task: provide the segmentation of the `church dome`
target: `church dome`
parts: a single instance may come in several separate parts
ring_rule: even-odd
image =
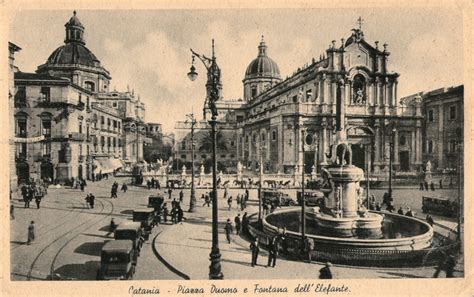
[[[65,44],[57,48],[49,57],[46,64],[58,64],[62,65],[67,64],[78,64],[86,66],[100,67],[100,62],[94,54],[85,46],[84,33],[84,27],[76,15],[76,11],[74,11],[73,15],[65,25],[66,29],[66,33]]]
[[[51,54],[47,60],[47,64],[79,64],[87,66],[99,66],[100,62],[94,54],[86,47],[80,43],[71,42],[59,47]]]
[[[245,79],[258,78],[276,78],[280,79],[280,72],[277,63],[267,56],[267,48],[262,36],[262,40],[258,48],[258,54],[257,58],[252,61],[248,66],[245,75]]]

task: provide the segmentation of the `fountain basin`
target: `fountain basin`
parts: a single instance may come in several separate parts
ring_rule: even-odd
[[[380,237],[382,234],[381,226],[382,228],[383,215],[368,212],[366,217],[362,217],[336,218],[330,215],[321,213],[311,212],[307,212],[307,219],[319,229],[319,234],[327,236],[344,237],[376,238]]]

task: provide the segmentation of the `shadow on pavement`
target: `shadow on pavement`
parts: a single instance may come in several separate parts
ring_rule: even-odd
[[[106,242],[86,242],[79,246],[74,250],[74,253],[76,253],[94,256],[100,256],[102,247],[105,243]]]
[[[237,264],[245,266],[251,266],[251,262],[250,264],[251,258],[251,254],[249,254],[249,262],[245,262],[241,261],[231,260],[222,258],[221,261],[224,262],[230,263]],[[256,266],[264,266],[262,265],[256,264],[258,265]]]
[[[96,234],[87,233],[83,233],[80,235],[95,237],[108,239],[110,240],[114,238],[113,235],[113,233],[111,233],[111,236]]]
[[[120,214],[129,215],[133,215],[133,210],[131,209],[126,209],[128,210],[124,210],[120,212]]]
[[[60,267],[54,271],[52,275],[48,276],[48,280],[96,280],[97,269],[101,266],[99,261],[88,261],[83,264],[67,264]]]
[[[385,274],[395,276],[392,278],[426,278],[426,277],[410,274],[406,273],[388,272],[384,272]],[[389,277],[383,276],[380,278],[391,278],[393,277]]]
[[[22,245],[26,244],[28,242],[20,241],[10,241],[11,244]]]

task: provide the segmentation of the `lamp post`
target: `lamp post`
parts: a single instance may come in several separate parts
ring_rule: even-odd
[[[389,159],[389,183],[388,196],[389,202],[392,202],[393,201],[392,192],[392,166],[394,155],[394,140],[396,129],[397,128],[393,128],[391,132],[389,146],[390,144]]]
[[[458,173],[458,222],[457,230],[458,236],[460,243],[460,247],[462,253],[463,249],[462,242],[463,242],[462,225],[464,220],[463,215],[463,197],[462,193],[463,173],[463,133],[462,129],[458,128],[457,127],[456,132],[458,139],[458,163],[457,167]]]
[[[305,207],[305,166],[304,162],[305,150],[305,131],[303,128],[301,132],[302,138],[301,144],[302,146],[302,153],[303,157],[302,164],[302,178],[301,191],[302,189],[301,196],[301,234],[302,232],[301,239],[302,247],[304,247],[305,235],[306,226]]]
[[[193,63],[188,74],[188,78],[192,81],[196,79],[198,74],[194,66],[194,58],[196,57],[202,62],[206,69],[208,78],[206,85],[208,93],[208,98],[207,102],[212,115],[211,119],[209,122],[211,126],[212,150],[212,159],[213,163],[212,170],[213,192],[212,199],[212,246],[210,255],[209,278],[212,279],[223,279],[223,275],[221,271],[221,267],[220,260],[221,256],[219,248],[218,235],[218,211],[217,188],[216,144],[216,135],[217,113],[216,101],[219,99],[218,86],[220,79],[220,70],[216,62],[216,59],[214,51],[214,39],[212,39],[212,57],[210,58],[198,54],[191,49]]]
[[[259,186],[258,191],[259,203],[258,222],[261,223],[262,221],[262,194],[263,174],[263,155],[262,157],[264,147],[263,146],[260,148],[259,165]]]
[[[196,125],[196,121],[193,112],[192,114],[188,114],[187,116],[191,124],[191,141],[192,143],[191,148],[192,154],[191,161],[192,159],[191,173],[191,177],[192,179],[191,184],[190,203],[189,212],[194,212],[196,211],[196,207],[195,186],[195,160],[194,156],[195,152],[194,129],[195,125]]]

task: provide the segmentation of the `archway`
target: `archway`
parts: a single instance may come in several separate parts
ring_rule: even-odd
[[[54,168],[52,163],[48,162],[43,162],[41,165],[41,179],[44,180],[48,180],[53,181],[54,179]]]
[[[22,163],[17,163],[17,170],[18,184],[24,183],[28,183],[30,178],[29,169],[29,165],[25,162],[20,162]]]

